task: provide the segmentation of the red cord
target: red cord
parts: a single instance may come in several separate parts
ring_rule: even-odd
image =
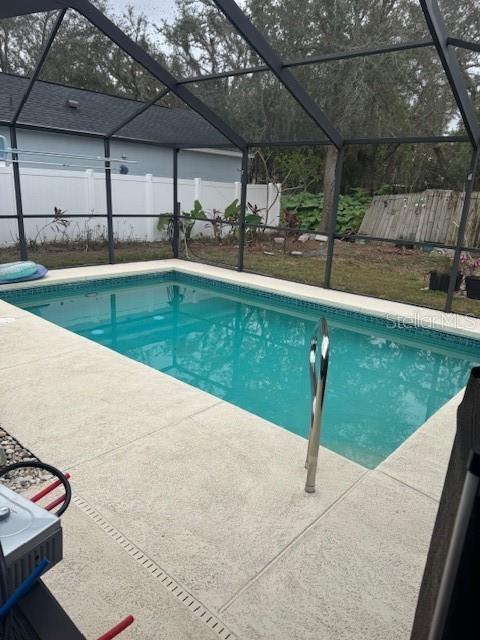
[[[134,616],[129,615],[114,627],[101,636],[98,640],[111,640],[116,637],[132,624],[134,621]],[[61,480],[57,480],[46,487],[30,498],[31,501],[35,503],[47,495],[62,484]],[[66,496],[64,494],[53,501],[44,507],[48,511],[53,509],[64,501]],[[67,472],[64,476],[68,479],[72,476]]]
[[[65,501],[66,496],[65,494],[55,499],[55,500],[44,507],[45,510],[50,511]]]
[[[35,503],[37,502],[49,493],[62,484],[61,480],[57,480],[43,489],[30,498],[31,501]],[[72,476],[67,472],[64,477],[68,479]]]
[[[130,615],[122,621],[105,634],[98,638],[98,640],[111,640],[116,637],[134,622],[134,617]]]

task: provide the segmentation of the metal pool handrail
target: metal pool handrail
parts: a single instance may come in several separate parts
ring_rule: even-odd
[[[328,325],[326,319],[322,317],[314,332],[311,343],[309,361],[311,386],[312,390],[312,408],[310,430],[308,442],[307,457],[305,465],[307,472],[305,490],[308,494],[315,492],[315,487],[322,420],[324,400],[329,361],[330,345],[328,330]],[[317,380],[316,367],[318,351],[318,346],[321,339],[319,375]]]

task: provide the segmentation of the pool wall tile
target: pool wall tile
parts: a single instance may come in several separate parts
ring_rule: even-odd
[[[310,311],[343,319],[352,320],[359,324],[372,326],[381,329],[395,329],[404,335],[423,340],[431,339],[452,348],[456,347],[480,352],[480,341],[472,338],[452,334],[445,331],[419,326],[402,319],[397,322],[394,318],[390,319],[328,305],[309,300],[294,297],[201,276],[197,276],[175,271],[168,271],[83,281],[65,284],[37,286],[0,292],[0,299],[20,307],[26,302],[49,295],[77,293],[90,290],[103,291],[116,287],[128,286],[152,281],[175,283],[206,288],[211,290],[247,297],[252,301],[265,302],[293,310]]]

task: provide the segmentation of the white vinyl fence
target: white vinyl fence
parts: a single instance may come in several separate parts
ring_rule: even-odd
[[[105,178],[104,173],[88,170],[84,172],[21,167],[21,178],[23,209],[25,215],[40,215],[45,217],[25,220],[27,242],[33,241],[46,242],[65,239],[79,239],[85,236],[98,237],[106,232],[106,220],[89,216],[106,213]],[[164,238],[166,233],[157,231],[157,218],[146,218],[141,216],[171,213],[173,209],[173,179],[153,176],[149,174],[142,176],[112,174],[113,213],[117,216],[134,215],[114,219],[114,232],[117,239],[154,241]],[[191,210],[196,199],[200,201],[208,217],[213,217],[216,211],[223,212],[236,198],[240,199],[240,183],[209,182],[197,178],[193,180],[178,179],[179,199],[182,211],[187,212]],[[280,216],[280,185],[262,185],[254,184],[248,186],[247,197],[248,202],[258,207],[263,220],[267,225],[278,226]],[[0,166],[0,216],[16,215],[12,166]],[[19,239],[16,219],[0,219],[0,246],[14,245]],[[82,215],[86,218],[73,218],[67,228],[51,224],[55,206],[68,214]],[[192,235],[213,236],[212,224],[196,222]]]

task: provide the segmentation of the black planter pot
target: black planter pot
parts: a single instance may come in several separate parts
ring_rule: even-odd
[[[450,277],[449,273],[433,271],[431,273],[430,271],[429,289],[436,291],[448,292],[449,283]],[[455,291],[459,291],[461,284],[462,280],[462,276],[459,272],[456,278],[455,287]]]
[[[465,278],[465,282],[467,297],[473,299],[480,299],[480,278],[475,276],[468,276]]]

